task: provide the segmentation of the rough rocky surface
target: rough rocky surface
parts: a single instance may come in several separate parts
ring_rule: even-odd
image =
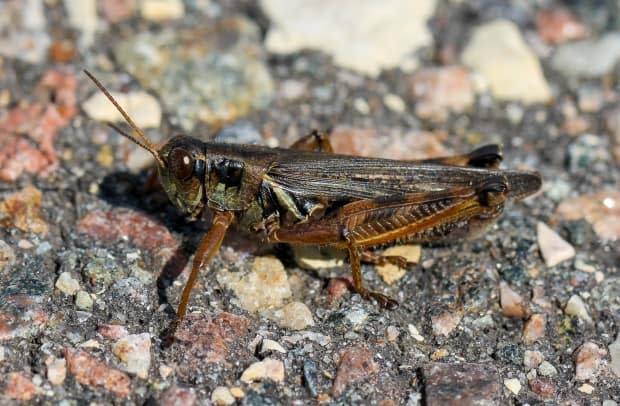
[[[0,404],[94,404],[228,405],[313,404],[380,405],[513,404],[617,405],[620,400],[620,135],[618,116],[620,109],[620,10],[616,2],[377,1],[115,0],[0,0]],[[205,140],[287,146],[315,127],[330,132],[336,152],[412,160],[464,152],[486,143],[502,143],[505,167],[538,169],[545,182],[540,194],[508,205],[497,223],[477,239],[446,245],[425,245],[390,251],[411,259],[406,269],[362,265],[366,285],[399,300],[399,308],[387,311],[353,293],[346,256],[323,248],[313,251],[266,245],[233,229],[207,269],[198,276],[187,315],[171,338],[168,333],[197,245],[209,226],[209,217],[191,223],[171,205],[155,180],[150,155],[110,129],[104,121],[121,122],[81,70],[91,70],[122,101],[157,145],[183,131]]]

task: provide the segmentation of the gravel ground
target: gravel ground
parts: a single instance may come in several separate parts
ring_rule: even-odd
[[[409,1],[353,2],[170,0],[8,0],[0,3],[0,367],[2,404],[247,404],[431,404],[591,404],[611,406],[620,403],[620,83],[620,6],[614,1],[582,2]],[[208,219],[190,222],[170,204],[155,180],[149,155],[112,131],[104,123],[122,121],[83,73],[88,68],[109,88],[156,143],[182,131],[202,139],[287,146],[314,127],[329,131],[337,153],[410,159],[464,152],[489,142],[504,145],[504,167],[537,169],[545,180],[541,193],[510,205],[494,227],[478,239],[450,245],[387,248],[417,263],[406,269],[363,265],[366,284],[399,300],[399,309],[386,311],[352,293],[343,253],[263,244],[234,229],[193,290],[188,316],[167,348],[162,337],[173,318],[194,251],[209,226]]]

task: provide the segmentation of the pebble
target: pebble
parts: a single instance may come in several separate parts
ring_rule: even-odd
[[[581,392],[587,394],[591,394],[593,393],[595,388],[591,385],[586,383],[584,384],[583,384],[576,389],[580,391]]]
[[[538,222],[537,227],[537,238],[540,251],[547,267],[553,267],[564,261],[568,260],[574,257],[576,253],[574,247],[562,238],[543,222]]]
[[[62,272],[56,282],[55,286],[62,292],[66,295],[70,296],[75,294],[80,289],[80,285],[78,281],[74,279],[70,272]]]
[[[341,352],[335,379],[332,387],[331,392],[334,397],[338,397],[343,394],[347,387],[357,382],[366,381],[373,375],[377,373],[380,369],[379,365],[373,360],[375,352],[366,348],[358,347],[352,347],[346,349]]]
[[[535,394],[544,399],[549,399],[554,397],[557,389],[554,383],[549,380],[542,378],[535,378],[528,381],[529,387]]]
[[[215,388],[211,394],[211,402],[216,405],[233,405],[236,401],[235,397],[233,396],[228,388],[224,386],[220,386]]]
[[[538,367],[537,369],[539,374],[546,377],[552,377],[557,375],[557,371],[555,367],[550,363],[547,361],[543,361]]]
[[[425,384],[425,395],[426,404],[430,406],[450,405],[455,404],[453,400],[458,399],[458,404],[469,405],[494,405],[501,404],[502,390],[498,373],[494,366],[487,364],[459,363],[440,363],[432,362],[423,367],[422,372]]]
[[[592,225],[593,229],[600,238],[606,241],[612,241],[620,239],[620,192],[616,190],[611,189],[609,190],[603,190],[564,201],[559,205],[555,212],[554,216],[562,220],[575,221],[583,218]]]
[[[131,383],[129,376],[117,370],[108,367],[86,352],[65,348],[64,355],[69,370],[80,384],[105,389],[120,398],[124,398],[129,394]]]
[[[618,406],[618,403],[616,401],[612,400],[605,400],[602,402],[602,406]]]
[[[44,93],[50,96],[42,100],[30,103],[23,100],[0,117],[0,127],[4,129],[0,134],[0,180],[15,182],[23,172],[31,173],[43,178],[47,177],[60,167],[59,153],[54,148],[56,138],[60,130],[68,125],[77,112],[76,103],[76,93],[77,81],[74,74],[64,71],[49,70],[45,72],[33,91],[35,93]],[[13,134],[24,134],[19,138]]]
[[[205,362],[214,363],[224,362],[228,353],[228,343],[237,339],[245,337],[248,333],[249,320],[244,317],[235,315],[230,313],[222,312],[212,319],[203,314],[190,314],[186,316],[186,322],[182,323],[177,330],[174,337],[176,341],[184,347],[185,353],[189,355],[188,361],[202,366]]]
[[[57,358],[53,356],[49,356],[45,361],[47,368],[47,380],[54,385],[60,385],[65,381],[67,371],[66,366],[66,360],[62,358]]]
[[[315,324],[314,322],[313,315],[311,311],[306,304],[299,302],[292,302],[276,310],[270,309],[260,313],[264,315],[277,323],[281,327],[296,330],[302,330]]]
[[[427,25],[427,21],[435,11],[436,0],[419,0],[414,3],[407,0],[387,0],[382,4],[381,12],[377,12],[376,5],[373,1],[352,1],[340,4],[328,1],[310,2],[302,0],[264,0],[260,2],[271,23],[265,42],[268,52],[280,54],[293,53],[308,49],[313,49],[322,51],[332,56],[335,64],[375,77],[384,69],[397,68],[420,48],[432,44],[432,37]]]
[[[91,310],[94,302],[92,297],[91,296],[88,292],[82,290],[78,290],[76,296],[75,301],[76,307],[82,310]]]
[[[12,247],[3,240],[0,239],[0,271],[10,267],[14,264],[16,258],[15,253]]]
[[[616,63],[620,58],[620,32],[612,32],[606,34],[599,38],[589,39],[563,44],[558,47],[551,60],[551,66],[565,76],[569,77],[592,78],[597,78],[609,74],[612,70]]]
[[[80,45],[84,48],[86,48],[93,44],[97,27],[98,18],[97,17],[97,7],[96,0],[64,0],[64,6],[67,13],[70,25],[77,29],[81,32]]]
[[[335,152],[340,154],[406,160],[432,158],[449,155],[449,150],[444,147],[442,143],[445,133],[438,132],[436,133],[420,131],[415,131],[404,133],[397,131],[388,131],[382,132],[373,128],[359,128],[342,125],[334,127],[330,135],[330,141]]]
[[[304,381],[305,385],[312,396],[314,397],[318,396],[318,390],[317,363],[310,359],[305,359],[303,365],[303,373]]]
[[[391,93],[387,93],[383,98],[383,102],[387,108],[394,112],[399,113],[403,113],[406,109],[406,105],[404,100],[398,95]]]
[[[241,388],[237,387],[231,387],[230,390],[231,394],[236,398],[243,398],[245,395],[245,393]]]
[[[267,339],[263,339],[262,344],[261,342],[260,354],[263,355],[272,352],[286,353],[287,352],[282,345],[277,342],[273,340]]]
[[[142,17],[147,20],[156,22],[160,22],[182,18],[185,12],[184,5],[181,0],[142,0],[140,9]]]
[[[244,370],[240,378],[241,381],[247,383],[258,381],[270,380],[278,383],[283,381],[285,376],[284,363],[279,360],[269,358],[265,358],[264,360],[252,364],[245,370]]]
[[[77,227],[79,233],[89,235],[99,240],[110,243],[117,243],[121,240],[128,239],[138,247],[154,251],[156,255],[164,262],[177,252],[178,244],[174,237],[165,225],[141,212],[128,209],[121,208],[108,211],[92,211],[79,220]]]
[[[342,250],[329,247],[324,247],[308,245],[297,245],[291,247],[293,251],[293,255],[296,263],[301,267],[307,269],[321,269],[343,267],[346,256],[346,252]]]
[[[573,172],[581,172],[589,169],[596,163],[609,161],[611,157],[610,155],[608,141],[607,139],[593,134],[583,134],[573,141],[568,148],[568,157],[570,170]]]
[[[461,113],[472,107],[475,100],[474,87],[468,70],[461,66],[447,66],[442,67],[422,69],[414,74],[409,83],[410,92],[416,101],[415,112],[418,117],[442,121],[447,119],[450,112]]]
[[[588,323],[592,323],[592,319],[589,313],[588,309],[580,296],[576,295],[572,295],[569,299],[564,309],[565,313],[570,316],[574,316]]]
[[[166,379],[174,373],[174,369],[167,365],[163,364],[158,367],[159,373],[162,379]]]
[[[213,141],[217,142],[232,143],[244,144],[261,145],[265,144],[262,134],[256,126],[250,122],[243,120],[239,120],[220,129],[214,136]]]
[[[13,58],[21,60],[31,64],[40,64],[46,59],[51,41],[46,29],[47,22],[45,14],[45,9],[43,0],[29,0],[25,1],[10,1],[0,2],[0,14],[4,16],[14,16],[14,18],[9,17],[13,26],[9,28],[5,25],[6,29],[0,34],[0,55],[9,58]],[[1,22],[7,24],[6,19]]]
[[[24,402],[28,402],[44,391],[29,379],[24,372],[11,372],[6,375],[5,379],[6,385],[6,389],[3,394],[4,397]]]
[[[620,165],[620,107],[616,106],[614,109],[609,110],[604,113],[605,117],[605,122],[607,130],[608,131],[612,146],[612,154],[616,163]]]
[[[347,312],[346,311],[345,317],[354,328],[356,328],[364,324],[368,319],[369,315],[367,311],[362,308],[354,308]]]
[[[529,310],[525,301],[522,296],[512,289],[506,282],[502,281],[500,284],[500,303],[503,315],[507,317],[524,318],[529,314]]]
[[[523,40],[518,28],[515,24],[507,20],[495,20],[476,28],[462,55],[463,62],[469,67],[477,71],[486,79],[494,96],[499,100],[515,100],[530,103],[547,102],[551,97],[550,88],[545,78],[539,61]]]
[[[287,275],[281,262],[277,259],[273,257],[256,257],[251,269],[248,273],[220,271],[217,276],[218,282],[225,287],[234,291],[241,308],[254,313],[265,310],[283,307],[286,299],[289,299],[292,295]]]
[[[545,42],[552,44],[559,44],[565,42],[584,38],[587,34],[587,28],[568,11],[564,9],[555,9],[551,10],[541,10],[536,15],[536,26],[538,33]]]
[[[520,382],[518,378],[509,378],[511,379],[506,379],[504,380],[504,384],[514,395],[518,395],[522,387]]]
[[[544,338],[545,334],[546,322],[544,314],[533,314],[527,321],[524,325],[523,332],[523,340],[526,345],[530,345],[543,338]]]
[[[384,256],[399,256],[405,258],[408,263],[417,264],[419,261],[421,254],[421,247],[418,245],[398,245],[387,248],[381,255]],[[377,265],[375,266],[377,273],[381,276],[385,283],[390,284],[402,278],[406,274],[407,270],[391,263],[387,263],[383,265]]]
[[[410,334],[415,340],[419,342],[423,342],[424,340],[424,338],[420,333],[416,326],[412,325],[413,324],[408,324],[408,330]]]
[[[40,211],[42,199],[42,193],[34,187],[30,186],[6,197],[4,201],[0,202],[0,214],[4,214],[0,218],[0,227],[4,227],[17,228],[26,232],[30,232],[43,235],[47,235],[49,229],[48,225],[42,217]]]
[[[160,395],[158,404],[162,406],[193,406],[197,403],[197,398],[195,392],[193,388],[182,388],[175,385],[172,385]]]
[[[328,297],[328,301],[330,304],[334,302],[346,294],[352,287],[352,276],[346,276],[348,277],[331,278],[328,283],[327,289]]]
[[[523,363],[527,368],[532,369],[538,368],[538,366],[542,363],[544,358],[542,353],[539,351],[526,350],[524,353],[524,359]]]
[[[109,1],[99,2],[98,5],[101,13],[106,20],[111,23],[117,23],[125,20],[129,18],[133,15],[137,8],[137,0],[116,0],[114,1]]]
[[[449,311],[437,316],[431,317],[432,326],[433,334],[436,336],[442,335],[447,337],[459,324],[463,316],[463,312],[449,312]]]
[[[386,337],[388,341],[393,342],[397,340],[400,334],[400,332],[398,328],[394,326],[391,325],[386,328]]]
[[[161,107],[157,99],[148,93],[143,91],[135,91],[129,93],[111,92],[112,95],[123,109],[126,111],[139,128],[159,128],[161,122],[162,114]],[[82,109],[86,112],[88,116],[94,120],[113,123],[118,122],[125,123],[125,120],[121,114],[102,92],[97,91],[92,96],[82,103]]]
[[[577,349],[575,353],[575,365],[576,369],[575,374],[575,380],[582,381],[593,379],[599,374],[602,365],[607,351],[598,347],[598,345],[592,342],[586,342]]]
[[[143,333],[141,334],[130,334],[118,340],[113,346],[112,351],[117,358],[123,362],[123,370],[127,372],[136,374],[140,378],[147,379],[151,360],[151,338],[149,333]]]
[[[616,376],[620,378],[620,332],[615,341],[608,346],[609,353],[611,358],[610,369]]]
[[[119,64],[119,69],[129,72],[134,77],[148,90],[156,93],[165,110],[172,113],[172,120],[187,132],[191,132],[197,124],[203,123],[213,127],[220,127],[254,111],[268,107],[274,92],[274,85],[269,71],[266,67],[260,29],[254,22],[240,15],[205,24],[201,18],[191,19],[181,26],[166,26],[159,30],[144,31],[117,42],[114,47],[114,55]]]

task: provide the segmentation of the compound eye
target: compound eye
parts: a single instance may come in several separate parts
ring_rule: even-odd
[[[175,178],[182,181],[187,180],[192,176],[193,172],[194,164],[194,160],[188,151],[181,148],[176,148],[171,151],[169,158],[169,163],[172,174]]]

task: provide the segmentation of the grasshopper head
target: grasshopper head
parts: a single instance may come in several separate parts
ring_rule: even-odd
[[[91,73],[85,70],[86,74],[107,97],[125,119],[133,131],[129,133],[109,122],[108,125],[124,136],[151,153],[155,159],[157,166],[161,184],[171,201],[177,208],[195,218],[202,212],[206,200],[204,195],[205,191],[204,183],[207,166],[204,146],[202,142],[194,138],[183,135],[175,136],[162,146],[158,148],[134,122],[107,90]]]

